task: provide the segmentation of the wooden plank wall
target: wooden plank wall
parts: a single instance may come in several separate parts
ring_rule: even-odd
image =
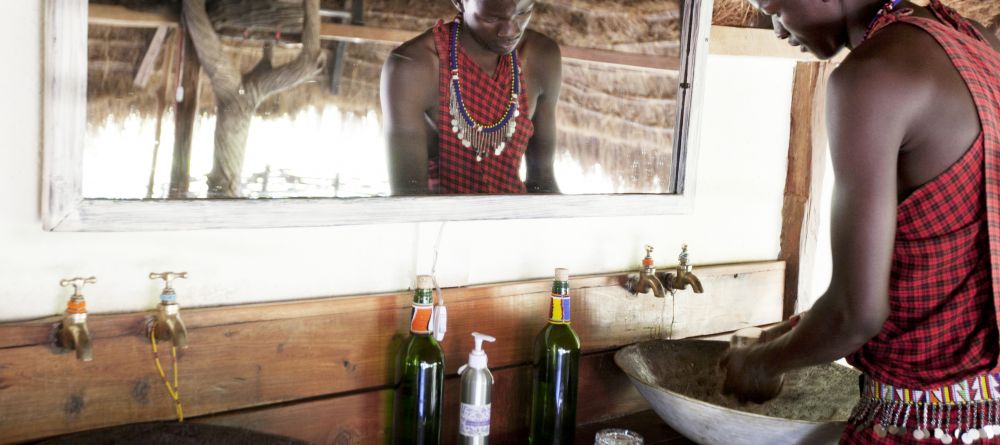
[[[188,326],[190,347],[180,352],[180,391],[186,416],[194,421],[238,426],[305,439],[317,443],[379,443],[386,439],[391,419],[391,390],[396,349],[408,330],[410,292],[185,310],[181,312]],[[94,361],[83,363],[53,346],[58,317],[0,325],[0,443],[13,443],[120,424],[175,418],[173,405],[155,370],[146,331],[152,312],[90,316],[89,323],[93,339]],[[583,344],[578,422],[583,424],[649,409],[612,360],[614,349],[647,339],[701,336],[780,320],[785,265],[783,261],[696,267],[706,293],[681,292],[660,300],[650,295],[631,296],[623,287],[625,273],[572,278],[573,324]],[[499,341],[486,347],[495,373],[493,433],[501,443],[523,437],[530,380],[530,345],[546,320],[550,279],[444,290],[450,316],[448,336],[443,343],[447,370],[445,432],[449,441],[454,437],[458,390],[456,372],[472,347],[471,331],[492,333]]]

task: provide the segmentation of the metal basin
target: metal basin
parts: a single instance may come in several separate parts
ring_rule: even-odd
[[[836,444],[858,395],[857,372],[843,366],[831,364],[786,374],[781,396],[762,405],[753,404],[741,405],[718,394],[721,383],[721,375],[716,364],[728,347],[727,342],[695,340],[653,340],[624,347],[615,354],[615,361],[657,413],[669,426],[693,441],[703,445],[816,444]],[[822,397],[814,397],[816,391],[823,391]]]

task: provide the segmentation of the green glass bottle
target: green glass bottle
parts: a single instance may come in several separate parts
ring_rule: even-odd
[[[393,444],[436,445],[440,443],[441,420],[444,372],[444,354],[439,344],[432,334],[431,327],[433,308],[432,281],[430,276],[422,275],[417,277],[417,288],[414,295],[411,316],[410,336],[403,342],[400,352],[400,361],[397,369],[394,401]]]
[[[529,443],[535,445],[560,444],[572,444],[574,440],[580,343],[579,339],[570,326],[570,303],[568,279],[568,269],[556,269],[556,277],[553,284],[548,324],[538,335],[534,343],[532,399]]]

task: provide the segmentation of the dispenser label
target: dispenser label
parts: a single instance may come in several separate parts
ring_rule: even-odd
[[[429,305],[423,305],[413,304],[411,314],[411,324],[410,329],[411,333],[420,334],[431,334],[431,325],[433,310],[433,306]]]
[[[460,435],[468,437],[484,437],[489,435],[490,429],[491,404],[479,405],[461,403],[460,410]]]
[[[555,323],[570,323],[570,297],[565,295],[555,294],[551,294],[551,304],[549,321]]]

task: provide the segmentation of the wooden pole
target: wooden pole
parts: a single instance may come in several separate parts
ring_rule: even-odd
[[[179,84],[183,89],[183,94],[175,109],[175,139],[169,196],[170,200],[187,198],[190,184],[190,162],[195,121],[197,116],[199,105],[201,66],[197,54],[191,39],[183,28],[179,36],[183,41],[182,57],[180,69],[182,78]]]
[[[156,67],[156,62],[159,58],[169,28],[166,26],[159,26],[156,30],[153,37],[150,42],[134,78],[134,86],[140,89],[144,89]]]
[[[826,62],[799,62],[795,69],[791,109],[791,120],[786,181],[782,214],[782,227],[779,259],[786,262],[785,286],[783,308],[783,317],[787,318],[795,312],[800,290],[810,285],[808,272],[812,267],[819,223],[819,193],[822,183],[827,142],[824,117],[826,82],[831,66]]]
[[[157,113],[154,146],[146,198],[150,200],[153,196],[153,192],[155,184],[155,176],[158,163],[159,150],[161,146],[163,116],[166,108],[171,96],[171,92],[173,65],[175,53],[175,47],[170,47],[166,53],[163,63],[163,90],[162,95],[157,98]]]

